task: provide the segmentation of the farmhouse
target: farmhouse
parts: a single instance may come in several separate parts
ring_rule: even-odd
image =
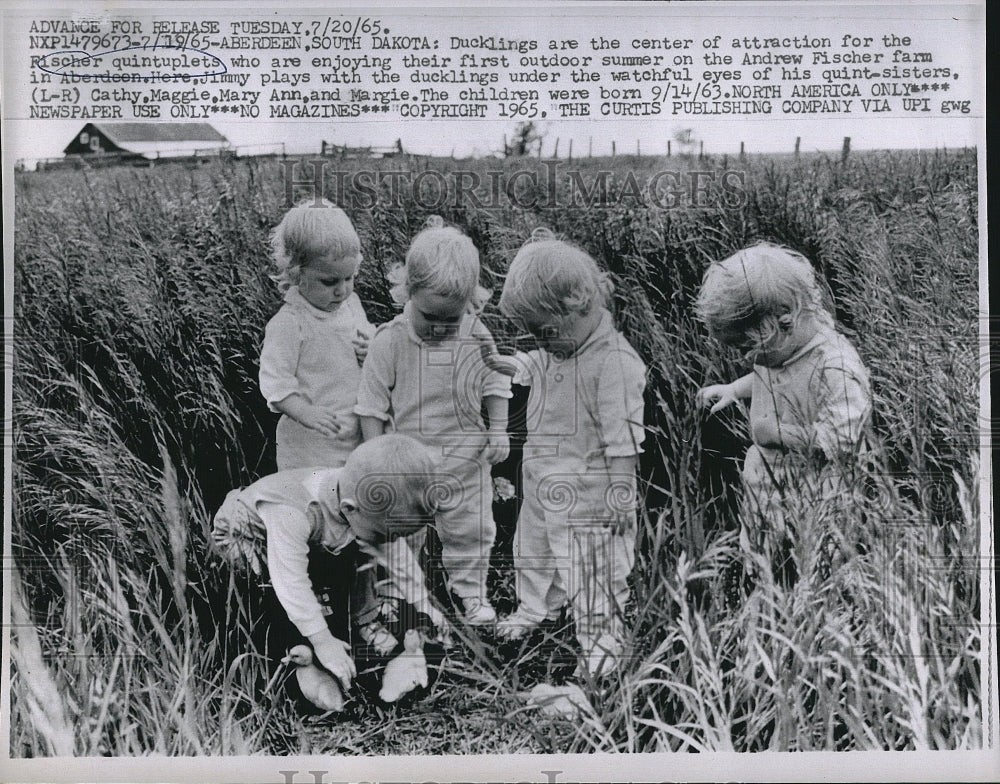
[[[129,123],[87,123],[75,136],[63,152],[68,157],[80,157],[96,162],[96,156],[107,156],[120,162],[131,163],[145,163],[161,158],[188,158],[218,153],[231,147],[229,141],[208,123],[133,122]]]

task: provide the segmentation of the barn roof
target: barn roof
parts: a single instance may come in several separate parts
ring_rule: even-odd
[[[122,146],[137,142],[179,142],[190,141],[227,142],[228,140],[208,123],[93,123],[92,126],[117,145]]]

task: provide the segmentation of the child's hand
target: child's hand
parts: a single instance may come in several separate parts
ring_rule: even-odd
[[[608,469],[604,498],[607,505],[608,516],[604,524],[613,534],[621,536],[632,532],[635,524],[635,516],[638,505],[637,483],[635,473],[637,465],[637,455],[630,456],[616,456],[606,457]]]
[[[495,465],[504,461],[509,456],[510,448],[509,436],[505,432],[491,431],[487,435],[487,442],[483,449],[482,454],[483,458],[491,465]]]
[[[329,640],[314,645],[314,653],[315,657],[321,665],[341,681],[345,689],[349,690],[353,679],[356,675],[356,667],[349,654],[350,648],[349,644],[332,636]]]
[[[335,437],[341,428],[337,415],[332,410],[308,404],[297,413],[297,420],[304,426],[317,431],[328,437]]]
[[[695,403],[699,406],[707,406],[711,404],[710,413],[716,413],[722,409],[736,402],[738,398],[733,384],[718,384],[700,388],[696,394]]]
[[[368,352],[370,337],[360,330],[356,330],[356,336],[352,340],[353,345],[358,363],[363,364]]]
[[[634,524],[633,515],[623,510],[620,510],[613,513],[612,519],[604,525],[614,534],[621,536],[628,534],[633,530]]]

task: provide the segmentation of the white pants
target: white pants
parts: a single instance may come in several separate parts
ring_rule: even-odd
[[[621,639],[621,617],[629,592],[627,580],[634,564],[635,528],[622,536],[605,527],[611,514],[602,512],[603,495],[598,499],[595,492],[583,492],[569,511],[549,502],[529,468],[525,473],[524,499],[518,519],[515,553],[519,615],[536,622],[555,617],[567,601],[571,602],[579,638],[593,639],[605,632]]]
[[[461,599],[473,598],[485,600],[490,556],[496,533],[495,523],[492,514],[492,482],[490,465],[479,457],[479,447],[465,455],[452,453],[443,458],[440,470],[446,484],[446,508],[435,515],[435,527],[442,546],[442,564],[446,572],[449,588]]]

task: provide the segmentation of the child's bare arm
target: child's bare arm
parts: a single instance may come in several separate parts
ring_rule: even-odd
[[[395,368],[390,336],[385,332],[378,332],[370,342],[362,370],[362,376],[354,413],[358,415],[363,440],[367,441],[385,433],[391,407],[391,391],[395,384]]]
[[[297,371],[303,339],[301,327],[292,312],[283,307],[267,325],[261,351],[259,377],[260,388],[270,410],[284,414],[304,426],[332,438],[342,427],[333,410],[313,405],[301,392],[301,385]]]
[[[354,338],[352,338],[352,343],[358,363],[363,364],[367,356],[370,340],[370,333],[357,329]]]
[[[508,411],[508,399],[495,395],[486,395],[484,401],[490,422],[487,443],[483,453],[484,459],[493,466],[507,459],[510,447],[509,438],[507,433]]]
[[[298,394],[293,394],[280,401],[273,404],[274,408],[290,417],[304,426],[317,431],[328,437],[333,437],[340,431],[341,425],[334,411],[330,409],[314,405]]]
[[[623,535],[629,533],[632,529],[637,502],[636,473],[638,455],[607,457],[606,461],[610,491],[607,496],[612,515],[609,521],[609,526],[616,534]]]
[[[520,365],[514,357],[503,355],[498,352],[493,336],[477,316],[472,329],[472,337],[480,343],[480,353],[484,363],[492,370],[505,376],[512,378],[517,375]]]
[[[711,405],[710,413],[715,413],[739,400],[751,397],[752,391],[754,374],[752,372],[728,384],[709,385],[698,390],[695,403],[699,406],[706,406]]]
[[[368,441],[380,435],[384,434],[386,422],[376,417],[368,416],[359,417],[363,440]]]

